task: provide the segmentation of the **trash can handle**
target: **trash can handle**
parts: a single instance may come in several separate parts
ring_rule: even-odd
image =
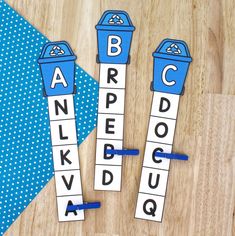
[[[98,23],[98,25],[101,25],[108,13],[109,14],[124,14],[126,16],[130,26],[133,26],[132,22],[127,12],[120,10],[106,10],[103,14]]]
[[[178,43],[183,45],[185,49],[186,54],[189,58],[190,56],[189,50],[187,45],[184,41],[180,40],[171,39],[167,38],[168,39],[164,39],[160,44],[155,51],[155,52],[160,53],[160,51],[163,46],[166,42]]]
[[[44,55],[48,47],[48,46],[53,45],[62,44],[66,45],[66,46],[69,51],[72,57],[74,55],[73,51],[71,49],[70,45],[65,41],[56,41],[54,42],[50,42],[44,45],[44,46],[41,53],[40,58],[43,58]]]

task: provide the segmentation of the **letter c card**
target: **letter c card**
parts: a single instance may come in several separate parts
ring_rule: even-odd
[[[164,201],[166,194],[168,174],[170,165],[170,159],[156,157],[155,153],[159,152],[170,153],[172,150],[179,102],[180,95],[182,95],[184,91],[184,83],[186,78],[189,65],[192,60],[186,43],[180,40],[164,39],[153,54],[154,60],[153,77],[153,81],[151,84],[151,89],[153,92],[153,99],[150,117],[145,152],[139,190],[137,201],[136,214],[136,218],[161,222],[163,213]]]

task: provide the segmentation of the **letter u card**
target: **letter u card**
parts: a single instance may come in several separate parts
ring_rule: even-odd
[[[151,87],[154,92],[150,117],[146,144],[143,164],[135,215],[136,218],[154,221],[161,222],[164,208],[170,163],[169,159],[155,157],[156,152],[170,153],[172,150],[174,135],[177,118],[177,114],[180,96],[184,91],[184,83],[186,78],[189,65],[192,60],[187,46],[185,42],[178,40],[165,39],[162,42],[153,54],[154,60],[153,81]]]
[[[67,43],[62,41],[63,42],[53,42],[45,44],[38,62],[40,64],[40,68],[43,80],[43,86],[44,94],[48,99],[48,104],[50,124],[52,149],[55,175],[56,193],[58,213],[59,221],[67,221],[84,220],[84,210],[75,211],[77,210],[69,211],[67,206],[83,204],[83,202],[80,169],[78,152],[77,147],[77,134],[76,130],[74,105],[73,94],[75,90],[75,61],[76,57]]]
[[[129,16],[126,12],[110,10],[105,12],[96,26],[98,43],[98,50],[97,61],[100,65],[99,94],[98,116],[97,129],[96,154],[96,161],[95,172],[94,189],[99,190],[120,191],[121,187],[122,160],[122,156],[113,154],[109,155],[105,153],[107,149],[123,149],[123,143],[124,116],[125,96],[126,70],[127,65],[130,61],[129,55],[133,32],[135,28],[133,25]]]

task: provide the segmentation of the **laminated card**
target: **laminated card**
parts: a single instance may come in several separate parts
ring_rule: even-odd
[[[154,60],[153,81],[151,86],[153,91],[153,98],[148,130],[146,145],[138,196],[137,201],[135,216],[137,218],[154,221],[161,222],[164,208],[170,163],[170,159],[156,157],[154,153],[159,152],[171,153],[172,149],[174,135],[177,119],[177,114],[180,96],[184,91],[184,84],[188,71],[189,65],[192,60],[190,56],[188,48],[185,42],[179,40],[165,39],[162,42],[153,54]]]
[[[121,187],[122,163],[122,156],[113,154],[107,155],[105,151],[108,149],[123,149],[124,120],[126,69],[127,64],[131,61],[129,56],[133,32],[135,28],[133,26],[129,16],[125,11],[115,11],[111,10],[105,12],[96,26],[98,42],[98,50],[97,61],[100,65],[99,96],[97,131],[96,158],[95,175],[94,186],[95,190],[120,191]]]
[[[53,157],[55,176],[58,215],[59,221],[67,221],[84,220],[84,210],[79,210],[69,211],[67,206],[82,204],[83,202],[81,181],[79,159],[77,147],[77,134],[76,129],[74,101],[73,95],[76,90],[75,83],[75,62],[76,58],[67,42],[62,41],[60,42],[51,42],[44,45],[41,55],[38,61],[40,68],[43,81],[43,94],[47,97],[49,113],[51,138]]]

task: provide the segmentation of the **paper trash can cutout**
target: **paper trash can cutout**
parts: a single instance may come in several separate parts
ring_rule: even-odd
[[[75,56],[68,43],[63,41],[58,42],[51,42],[44,45],[42,52],[38,61],[43,80],[44,92],[46,96],[50,96],[61,95],[71,94],[75,92],[75,61],[77,57]]]
[[[105,11],[100,20],[96,26],[97,31],[98,47],[98,55],[97,62],[101,63],[120,64],[125,64],[129,63],[129,56],[130,48],[132,37],[133,32],[135,29],[128,14],[124,11],[120,11],[108,10],[110,11]]]
[[[153,54],[154,60],[154,75],[152,87],[153,90],[159,92],[175,94],[181,95],[184,88],[184,84],[187,74],[190,62],[192,61],[187,44],[183,41],[180,40],[164,39]]]

